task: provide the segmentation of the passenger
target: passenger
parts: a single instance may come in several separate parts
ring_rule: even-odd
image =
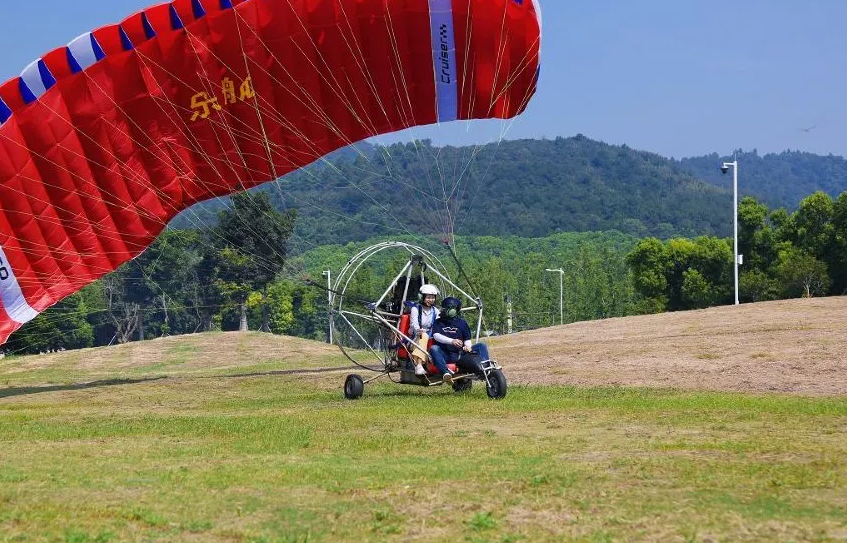
[[[454,297],[445,297],[441,303],[442,309],[440,316],[436,321],[433,328],[433,337],[435,344],[431,347],[429,352],[445,383],[452,384],[454,374],[448,369],[447,363],[457,363],[464,353],[476,352],[484,360],[489,360],[489,354],[486,344],[471,345],[471,333],[469,325],[459,314],[461,310],[461,301]]]
[[[427,359],[426,355],[429,341],[435,323],[439,316],[439,312],[436,303],[439,292],[438,288],[431,284],[423,284],[419,291],[419,302],[413,305],[410,312],[409,337],[414,340],[418,347],[411,347],[409,351],[415,364],[415,374],[421,376],[426,375],[426,371],[423,366]]]

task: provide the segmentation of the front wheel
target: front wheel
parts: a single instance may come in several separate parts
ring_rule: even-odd
[[[362,396],[364,389],[364,383],[360,375],[352,374],[347,376],[344,387],[344,394],[346,399],[356,399]]]
[[[488,378],[488,382],[486,388],[487,395],[493,399],[501,399],[505,397],[507,393],[507,382],[505,377],[501,370],[494,370],[489,373]]]

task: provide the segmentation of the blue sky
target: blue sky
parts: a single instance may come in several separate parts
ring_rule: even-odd
[[[727,154],[738,147],[763,153],[789,149],[847,156],[847,2],[839,0],[717,0],[702,1],[658,0],[542,0],[545,26],[542,77],[538,93],[525,114],[510,127],[507,138],[568,136],[581,133],[593,138],[677,157],[717,152]],[[148,0],[32,0],[5,2],[0,37],[0,80],[12,77],[33,59],[83,32],[117,20],[152,3]],[[421,130],[416,135],[437,138],[451,130],[469,133],[486,128],[451,127],[449,131]]]

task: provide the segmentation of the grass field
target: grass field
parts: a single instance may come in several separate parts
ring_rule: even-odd
[[[170,338],[141,353],[139,345],[53,356],[0,361],[0,541],[225,541],[242,542],[429,541],[846,541],[847,533],[847,398],[678,391],[646,388],[513,386],[504,401],[490,401],[481,386],[461,397],[441,387],[427,390],[386,384],[368,387],[361,401],[344,401],[341,391],[344,373],[284,374],[301,355],[248,356],[196,367],[210,351],[219,353],[262,340],[251,334]],[[344,365],[335,353],[316,347],[315,367]]]

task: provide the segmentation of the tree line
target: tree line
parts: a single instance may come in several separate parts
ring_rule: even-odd
[[[320,279],[322,270],[338,271],[352,255],[375,241],[322,246],[294,255],[289,250],[297,214],[277,211],[266,193],[254,191],[234,196],[231,207],[220,211],[215,226],[201,230],[168,229],[148,250],[113,273],[60,302],[15,333],[4,348],[7,353],[29,353],[103,345],[211,330],[255,330],[324,340],[328,326],[327,292],[303,279]],[[617,231],[558,233],[543,238],[456,236],[455,248],[469,281],[465,280],[449,257],[443,259],[450,275],[485,301],[485,329],[495,334],[579,321],[665,311],[691,309],[733,303],[732,238],[706,237],[641,238]],[[739,204],[739,252],[745,256],[740,275],[740,299],[745,302],[804,296],[838,295],[847,293],[847,192],[834,199],[821,191],[804,198],[795,212],[773,209],[749,196]],[[392,261],[360,278],[361,296],[379,295],[403,263]],[[423,245],[438,252],[438,241],[423,236],[390,237]],[[559,292],[559,274],[546,269],[562,269],[562,296]]]
[[[738,247],[743,261],[739,276],[739,298],[743,303],[797,297],[843,295],[847,293],[847,191],[835,198],[819,191],[803,199],[795,212],[789,213],[784,207],[774,210],[750,196],[741,199],[738,212]],[[641,296],[639,311],[648,312],[683,310],[733,303],[734,296],[732,240],[705,236],[692,239],[674,238],[663,242],[656,238],[644,238],[626,258],[636,292]]]

